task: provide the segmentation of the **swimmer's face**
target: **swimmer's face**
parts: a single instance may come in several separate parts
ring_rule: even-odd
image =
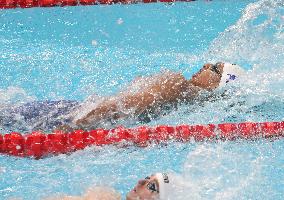
[[[200,70],[200,71],[195,74],[190,81],[193,85],[200,87],[204,89],[208,89],[209,90],[217,88],[221,80],[222,75],[223,71],[224,63],[216,63],[215,65],[208,63],[209,64],[205,64]]]
[[[147,177],[144,179],[139,180],[136,185],[127,195],[126,200],[157,200],[159,197],[159,185],[157,180],[154,175],[149,177]]]

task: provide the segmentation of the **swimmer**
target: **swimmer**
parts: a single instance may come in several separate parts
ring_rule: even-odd
[[[96,187],[92,188],[89,188],[83,195],[79,196],[62,196],[45,198],[44,200],[121,200],[121,196],[118,192],[111,188],[105,187]]]
[[[244,70],[237,65],[233,64],[219,62],[215,64],[206,63],[197,73],[193,75],[191,79],[187,80],[185,78],[182,74],[168,71],[160,74],[148,77],[138,78],[132,82],[129,87],[114,96],[106,98],[99,103],[92,109],[88,111],[85,115],[78,118],[74,118],[73,123],[78,127],[84,129],[89,129],[96,128],[98,123],[107,120],[117,120],[133,118],[150,114],[156,115],[165,107],[175,107],[178,103],[189,102],[196,98],[201,91],[211,91],[219,87],[222,87],[229,82],[233,81],[243,74]]]
[[[172,174],[160,173],[153,174],[155,175],[148,176],[144,179],[139,180],[136,185],[131,191],[126,194],[126,200],[159,200],[176,199],[170,195],[174,195],[178,194],[179,186],[181,182],[178,177]],[[87,190],[83,195],[79,196],[61,196],[45,198],[44,200],[121,200],[121,196],[118,192],[111,188],[105,187],[95,187]],[[182,184],[182,189],[185,189],[184,184]]]
[[[39,130],[46,131],[51,131],[55,129],[59,129],[67,131],[71,131],[75,129],[93,129],[104,126],[109,124],[114,125],[125,120],[137,122],[147,122],[156,117],[163,115],[171,109],[182,103],[191,102],[198,97],[201,91],[211,91],[219,87],[219,88],[236,79],[245,71],[237,65],[220,62],[215,64],[207,63],[195,74],[188,80],[180,73],[168,71],[148,77],[143,77],[137,78],[127,87],[116,95],[108,97],[99,97],[95,95],[90,96],[87,100],[82,103],[75,101],[62,100],[60,101],[41,101],[30,102],[18,107],[9,108],[6,110],[0,110],[0,129],[10,132],[11,131],[27,132]]]
[[[167,174],[157,173],[157,174],[147,177],[138,181],[136,186],[127,194],[126,199],[127,200],[138,200],[136,199],[143,200],[156,200],[161,199],[159,200],[165,199],[165,194],[166,186],[171,183]]]
[[[126,199],[127,200],[166,200],[171,199],[175,200],[180,199],[179,197],[185,196],[181,193],[184,191],[190,191],[187,183],[184,182],[181,177],[178,176],[173,174],[161,173],[156,173],[156,174],[149,176],[144,179],[139,180],[134,188],[127,194]]]

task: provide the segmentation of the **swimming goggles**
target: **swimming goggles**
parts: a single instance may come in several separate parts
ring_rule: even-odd
[[[219,62],[215,64],[210,67],[210,70],[216,73],[221,76],[222,76],[221,72],[219,70],[218,66],[223,63]]]
[[[147,185],[146,184],[148,190],[152,192],[156,192],[159,193],[158,187],[156,183],[154,182],[148,182]],[[144,179],[150,179],[150,177],[148,176]]]

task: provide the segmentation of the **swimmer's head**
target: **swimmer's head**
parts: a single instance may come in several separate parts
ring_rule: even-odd
[[[218,87],[222,76],[224,64],[222,63],[216,63],[215,65],[208,63],[207,63],[195,74],[193,75],[191,81],[190,79],[190,83],[196,86],[200,87],[204,89],[210,90],[214,89]]]
[[[223,65],[223,70],[221,79],[219,85],[219,87],[222,87],[226,85],[226,84],[236,80],[240,77],[244,75],[245,73],[244,69],[243,69],[239,66],[235,64],[225,63]]]
[[[210,90],[214,89],[218,87],[222,87],[227,83],[236,79],[245,72],[244,71],[241,67],[240,67],[234,64],[218,62],[218,63],[214,64],[206,63],[200,70],[200,71],[193,75],[192,80],[191,78],[190,83],[196,86],[200,87],[204,89]]]
[[[126,200],[162,200],[167,199],[167,194],[170,190],[169,189],[172,183],[171,183],[167,174],[163,173],[158,173],[138,181],[137,185],[127,194]]]

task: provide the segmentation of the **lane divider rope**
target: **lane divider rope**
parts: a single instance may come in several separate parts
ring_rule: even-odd
[[[170,3],[179,1],[186,2],[195,1],[193,0],[142,0],[92,0],[0,0],[0,9],[24,8],[41,7],[70,6],[87,5],[112,4],[123,4],[144,3],[154,3],[159,2]]]
[[[73,132],[67,133],[60,131],[56,131],[53,133],[46,134],[41,132],[34,132],[27,134],[22,134],[15,132],[2,135],[0,133],[0,153],[19,157],[29,157],[37,159],[60,154],[65,154],[80,150],[93,145],[101,146],[108,145],[122,145],[126,146],[135,145],[141,147],[145,147],[152,143],[157,144],[171,141],[186,142],[199,141],[249,139],[272,138],[280,138],[284,137],[284,121],[282,122],[264,122],[258,123],[254,122],[232,123],[200,125],[184,125],[174,126],[162,125],[154,127],[149,127],[143,126],[130,129],[122,127],[109,130],[101,129],[87,131],[81,130],[77,130]]]

